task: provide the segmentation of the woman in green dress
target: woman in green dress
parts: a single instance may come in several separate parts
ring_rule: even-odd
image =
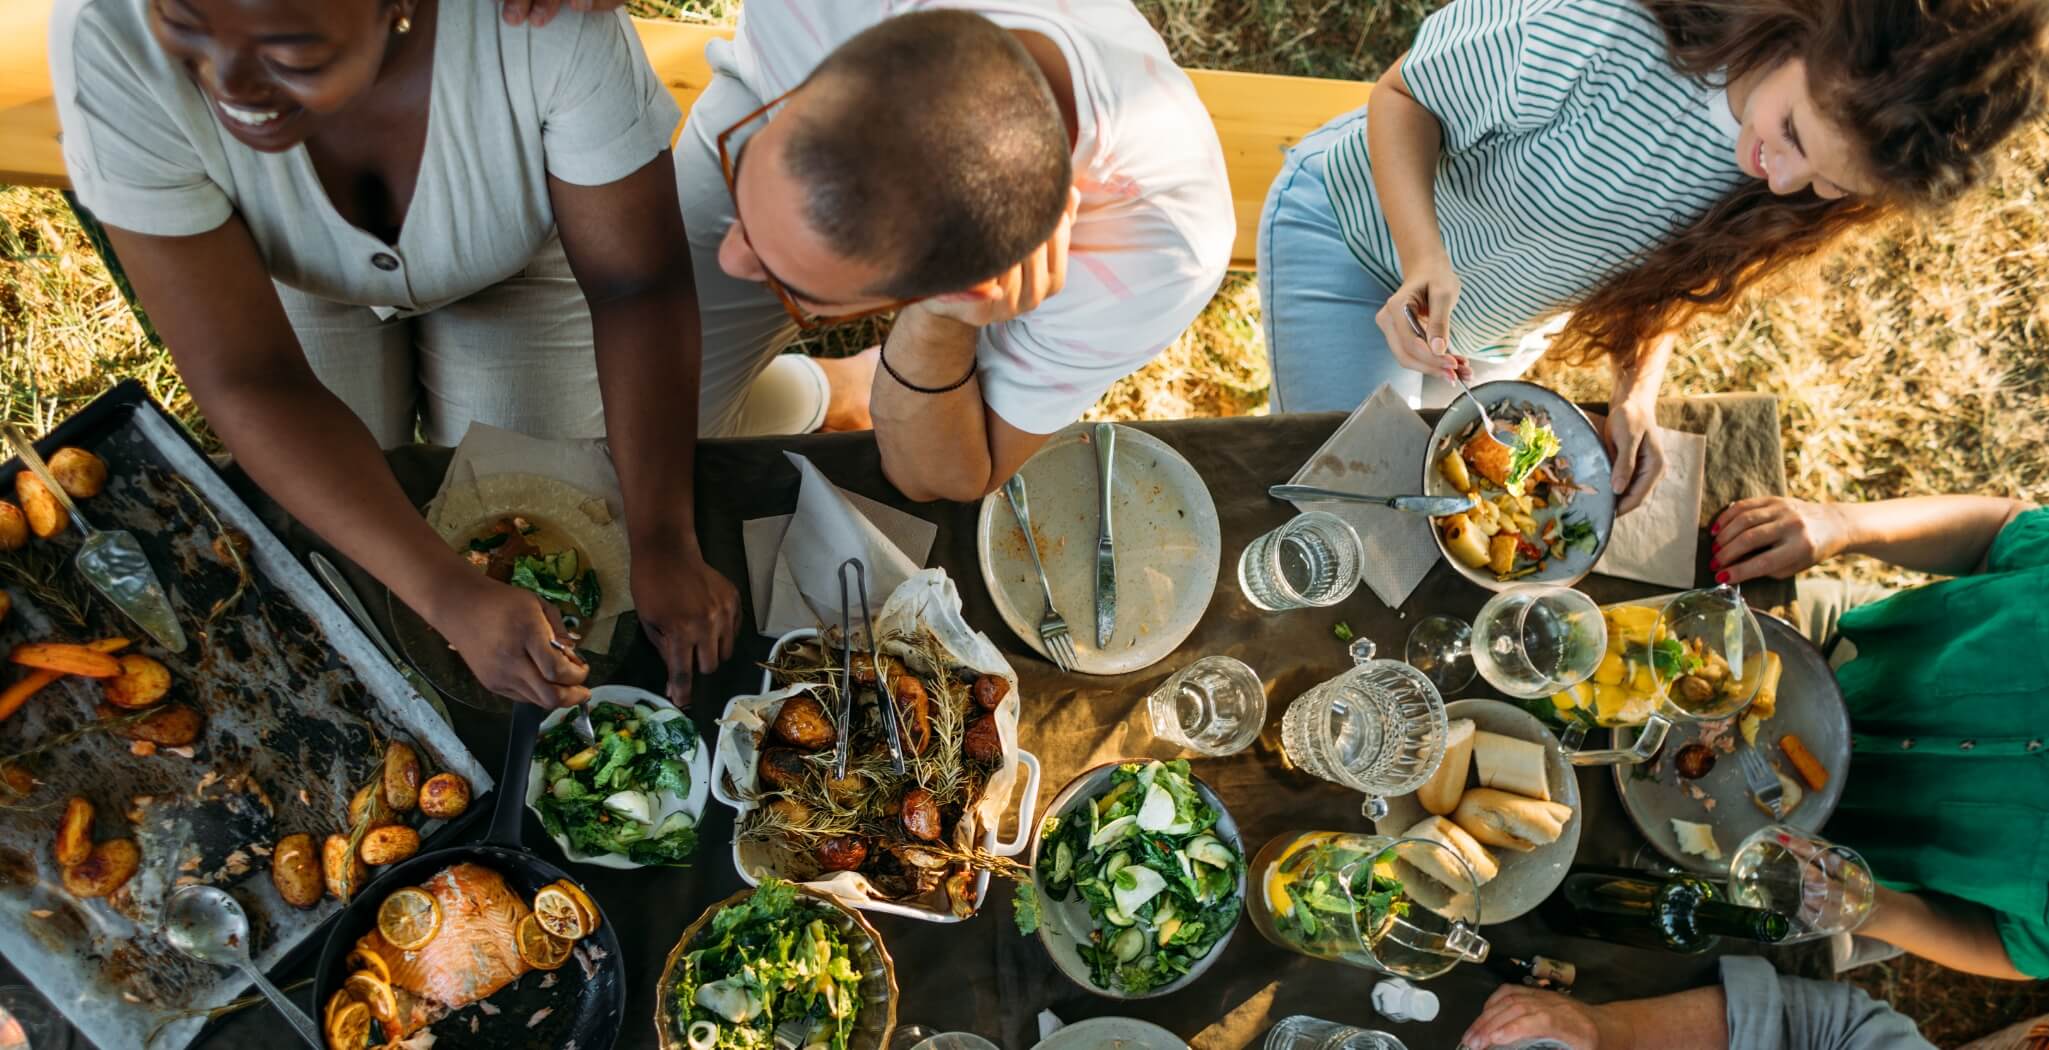
[[[1715,570],[1724,582],[1793,574],[1837,555],[1858,552],[1904,568],[1952,578],[1895,593],[1829,581],[1801,581],[1801,607],[1809,631],[1830,655],[1852,717],[1853,751],[1840,806],[1825,832],[1862,853],[1883,885],[1873,916],[1857,933],[1964,972],[2011,979],[2049,978],[2049,709],[2040,696],[2049,668],[2049,509],[1989,496],[1938,496],[1853,504],[1821,504],[1776,497],[1735,502],[1715,520]]]

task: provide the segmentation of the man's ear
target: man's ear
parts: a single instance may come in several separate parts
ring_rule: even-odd
[[[947,293],[938,297],[942,301],[961,303],[968,303],[994,301],[1004,295],[1001,283],[993,278],[953,293]]]

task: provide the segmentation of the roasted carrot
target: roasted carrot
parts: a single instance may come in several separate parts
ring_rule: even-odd
[[[0,721],[9,717],[41,690],[66,675],[61,671],[36,668],[19,680],[0,691]],[[103,654],[112,659],[111,655],[130,644],[127,638],[112,637],[87,644],[84,648],[98,654]]]
[[[1829,774],[1825,767],[1817,760],[1796,735],[1788,733],[1779,738],[1780,747],[1796,769],[1801,779],[1814,791],[1821,791],[1828,782]]]
[[[113,678],[121,673],[120,663],[110,654],[88,646],[64,643],[27,643],[15,647],[9,658],[11,662],[39,669],[92,678]]]

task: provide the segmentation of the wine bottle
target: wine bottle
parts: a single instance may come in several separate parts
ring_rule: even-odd
[[[1773,944],[1789,936],[1791,925],[1786,917],[1772,910],[1739,906],[1723,899],[1714,884],[1690,874],[1664,878],[1631,870],[1591,868],[1573,870],[1549,903],[1548,919],[1561,932],[1633,946],[1690,954],[1706,953],[1722,936]]]

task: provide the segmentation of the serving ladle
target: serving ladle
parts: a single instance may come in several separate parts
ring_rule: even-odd
[[[263,975],[253,963],[249,949],[250,925],[241,904],[223,890],[208,885],[189,885],[170,894],[162,913],[162,933],[171,945],[186,956],[217,966],[238,967],[309,1044],[319,1050],[325,1050],[325,1040],[313,1020]]]

